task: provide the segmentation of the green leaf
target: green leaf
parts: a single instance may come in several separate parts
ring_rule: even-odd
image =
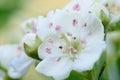
[[[106,60],[106,52],[103,52],[103,53],[100,58],[96,63],[93,69],[89,71],[78,73],[80,72],[73,71],[71,72],[69,77],[66,79],[64,80],[100,80],[106,66],[106,62],[105,64]]]
[[[77,71],[73,71],[69,74],[71,75],[66,79],[64,80],[87,80],[87,76],[86,78],[85,76],[83,73],[75,72]]]
[[[95,65],[94,69],[88,72],[90,73],[88,75],[92,74],[91,75],[91,79],[88,80],[100,80],[101,77],[103,73],[106,66],[106,52],[104,51],[99,60]]]
[[[22,80],[22,78],[14,79],[10,77],[7,75],[5,75],[4,80]]]

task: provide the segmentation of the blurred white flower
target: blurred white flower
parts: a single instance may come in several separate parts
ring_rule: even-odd
[[[36,33],[36,29],[37,25],[36,22],[38,21],[34,18],[31,18],[23,22],[21,26],[23,30],[23,31],[25,34],[28,33]]]
[[[25,43],[30,46],[34,45],[35,41],[36,35],[32,33],[28,33],[30,34],[26,34],[23,38],[22,40],[19,44],[13,45],[14,44],[8,45],[0,46],[0,55],[1,53],[0,60],[0,65],[3,65],[1,66],[8,70],[8,75],[12,78],[19,78],[23,76],[24,76],[25,72],[26,74],[28,70],[34,61],[35,60],[31,58],[29,57],[28,57],[24,51],[24,43]]]
[[[111,14],[120,14],[120,0],[101,0],[101,3],[108,9]]]
[[[109,13],[107,9],[98,1],[99,2],[92,0],[86,0],[88,1],[84,0],[72,0],[69,4],[65,6],[64,10],[69,11],[75,11],[83,13],[90,12],[91,14],[91,12],[95,13],[99,18],[101,15],[101,11],[103,11],[106,16],[109,17]]]
[[[55,11],[57,12],[51,14],[51,18],[49,17],[45,18],[41,18],[41,21],[39,26],[41,29],[38,29],[38,35],[41,37],[42,34],[47,33],[43,31],[47,31],[48,32],[46,36],[47,37],[43,36],[43,42],[40,46],[38,50],[39,57],[44,60],[37,65],[36,70],[41,73],[47,76],[51,76],[56,80],[62,80],[68,77],[71,71],[71,70],[75,70],[79,72],[90,70],[93,68],[95,63],[100,57],[104,48],[105,48],[104,37],[104,29],[102,24],[99,18],[95,15],[92,13],[79,13],[75,11],[71,12],[59,10]],[[53,25],[48,25],[48,23],[50,23]],[[43,27],[45,29],[43,30],[42,29]]]

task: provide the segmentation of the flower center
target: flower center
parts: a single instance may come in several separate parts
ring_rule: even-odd
[[[64,34],[62,34],[62,38],[65,40],[66,44],[66,46],[64,46],[64,49],[63,46],[59,46],[60,49],[63,49],[63,52],[64,54],[68,54],[68,55],[72,60],[76,59],[76,58],[80,53],[82,49],[83,51],[84,45],[82,44],[86,43],[82,40],[82,41],[77,39],[77,37],[73,37],[73,38],[70,42]]]

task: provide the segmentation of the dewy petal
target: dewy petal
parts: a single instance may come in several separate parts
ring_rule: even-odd
[[[73,64],[73,70],[75,70],[79,72],[90,70],[93,68],[95,63],[97,62],[101,55],[103,50],[105,49],[105,42],[103,41],[99,41],[94,43],[92,45],[92,42],[90,46],[89,44],[83,51],[81,51],[78,57]]]
[[[11,68],[10,66],[9,71],[8,73],[10,77],[15,78],[19,78],[25,74],[27,72],[34,60],[28,57],[25,53],[21,53],[20,56],[19,56],[14,59],[13,60],[11,64]]]
[[[61,45],[64,49],[65,44],[66,45],[64,40],[60,38],[58,37],[60,36],[54,35],[49,35],[46,39],[45,37],[44,43],[41,44],[38,49],[38,54],[41,59],[43,59],[49,57],[58,56],[62,54],[61,51],[62,53],[62,49],[59,48]]]
[[[58,56],[60,57],[48,58],[45,59],[37,65],[36,69],[38,72],[50,77],[52,77],[56,80],[62,80],[68,77],[70,73],[72,65],[72,61],[68,58],[64,57],[62,57]]]
[[[8,45],[10,44],[6,45],[0,46],[0,66],[1,64],[4,68],[8,69],[10,66],[10,64],[13,59],[17,54],[18,53],[17,49],[17,45]]]

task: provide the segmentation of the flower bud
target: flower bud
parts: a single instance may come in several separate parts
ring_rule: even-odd
[[[30,57],[34,58],[35,59],[39,59],[38,54],[38,48],[39,46],[42,42],[38,37],[36,34],[31,33],[29,34],[28,34],[23,38],[24,48],[26,54]]]
[[[110,31],[120,30],[120,26],[119,28],[120,24],[120,15],[113,15],[112,14],[111,19],[108,29]]]

